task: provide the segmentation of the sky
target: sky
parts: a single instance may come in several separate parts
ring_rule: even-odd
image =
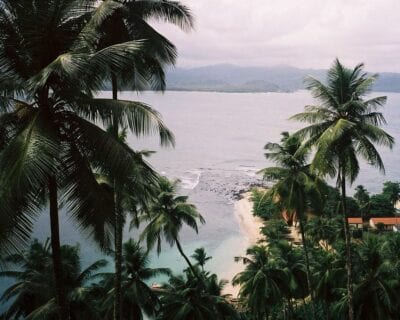
[[[157,29],[175,43],[179,51],[178,67],[191,67],[225,63],[247,66],[265,66],[288,65],[303,68],[328,68],[336,56],[347,65],[352,66],[363,61],[369,71],[382,72],[400,72],[400,0],[225,0],[180,0],[191,9],[196,19],[195,29],[187,34],[174,26],[155,23]]]

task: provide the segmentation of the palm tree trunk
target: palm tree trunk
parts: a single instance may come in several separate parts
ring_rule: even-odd
[[[176,238],[174,239],[177,246],[178,250],[187,263],[193,274],[195,276],[200,280],[199,276],[197,272],[186,255],[185,254],[178,239]]]
[[[306,265],[306,272],[307,284],[310,291],[311,302],[311,306],[313,315],[313,319],[315,320],[317,319],[316,312],[314,294],[313,285],[312,287],[311,278],[310,265],[309,258],[308,245],[307,245],[305,236],[304,227],[303,214],[299,215],[299,223],[304,252]]]
[[[341,175],[340,180],[341,184],[342,202],[343,215],[344,223],[345,241],[346,257],[347,282],[348,304],[348,320],[354,320],[353,298],[352,275],[351,247],[351,238],[349,226],[347,216],[346,193],[346,186],[345,169],[342,164],[340,173]]]
[[[59,225],[58,206],[57,183],[55,176],[49,178],[48,184],[49,192],[49,207],[51,231],[51,243],[52,251],[53,269],[55,282],[56,296],[56,302],[57,300],[59,319],[61,320],[65,320],[69,319],[68,310],[65,292],[63,282],[63,277],[61,257]]]
[[[323,304],[325,305],[326,319],[326,320],[330,320],[330,304],[328,303]]]
[[[114,320],[122,320],[122,235],[123,231],[122,214],[120,208],[120,198],[119,198],[116,184],[114,182],[114,201],[115,207],[114,211],[115,217],[115,233],[114,237],[115,255],[115,271],[114,288],[115,292],[114,309]]]
[[[122,245],[123,221],[117,182],[114,179],[114,208],[115,222],[114,239],[115,261],[115,268],[114,289],[115,293],[114,300],[114,320],[122,320]],[[112,80],[112,98],[117,101],[118,98],[118,83],[116,75],[113,72],[111,76]],[[119,131],[117,117],[113,115],[113,120],[111,126],[112,134],[114,138],[118,139]]]

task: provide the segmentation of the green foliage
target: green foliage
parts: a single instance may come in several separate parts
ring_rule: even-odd
[[[320,245],[320,241],[323,241],[322,245],[327,249],[327,245],[334,245],[334,243],[343,237],[343,229],[342,222],[336,218],[316,217],[309,220],[306,225],[306,234],[309,239],[313,241],[314,245]]]
[[[31,245],[29,249],[19,254],[14,254],[6,257],[4,261],[15,268],[0,273],[0,277],[10,277],[16,280],[14,284],[4,291],[0,299],[1,302],[11,301],[11,304],[3,316],[7,319],[29,318],[30,319],[54,319],[57,314],[57,306],[54,299],[55,291],[55,282],[53,272],[53,265],[49,241],[43,244],[35,240]],[[82,270],[78,246],[71,246],[63,245],[61,249],[62,266],[64,271],[62,280],[65,288],[69,307],[71,311],[71,315],[75,320],[84,317],[88,319],[97,319],[99,315],[90,298],[89,284],[97,277],[97,272],[108,264],[105,260],[99,260]]]
[[[266,220],[271,218],[276,217],[281,213],[281,209],[277,203],[273,201],[271,194],[266,190],[261,190],[254,187],[251,191],[251,200],[253,203],[253,214]]]
[[[216,319],[237,320],[242,319],[233,305],[228,302],[229,295],[223,295],[222,292],[227,283],[225,280],[219,280],[216,274],[211,274],[204,270],[204,264],[202,264],[202,271],[198,271],[200,276],[195,276],[187,269],[184,275],[175,276],[171,276],[167,284],[163,284],[161,295],[162,308],[160,313],[157,318],[161,320],[184,320],[191,319],[195,320],[212,319]],[[206,251],[197,249],[194,256],[199,257],[200,250],[203,257],[207,257]],[[204,261],[204,259],[199,260]]]
[[[204,267],[207,261],[211,260],[212,258],[211,256],[207,256],[207,254],[204,248],[202,248],[204,247],[198,248],[193,252],[195,253],[191,256],[204,271]]]
[[[261,233],[265,236],[267,242],[271,243],[275,241],[286,240],[290,238],[290,231],[285,221],[281,219],[273,219],[264,223],[264,225],[261,229]]]
[[[371,196],[370,201],[370,208],[369,212],[370,216],[375,216],[379,217],[379,216],[383,217],[388,216],[393,216],[395,212],[392,202],[388,196],[384,194],[376,194]]]
[[[171,247],[175,245],[180,253],[187,263],[194,275],[198,274],[188,258],[183,251],[179,238],[179,233],[185,224],[197,233],[198,231],[198,222],[204,224],[205,220],[197,210],[196,206],[187,202],[188,196],[177,196],[176,193],[178,181],[171,182],[166,177],[160,177],[156,199],[148,209],[147,214],[140,217],[140,221],[144,221],[148,222],[141,235],[141,239],[146,239],[148,250],[157,246],[157,254],[161,253],[162,240],[165,240]]]
[[[398,182],[385,181],[384,184],[382,192],[383,195],[387,196],[394,206],[395,206],[396,202],[400,200],[400,183]]]
[[[368,203],[370,199],[369,193],[365,188],[364,186],[360,185],[358,185],[355,190],[356,191],[353,197],[355,198],[357,202],[360,207],[365,207]]]
[[[161,303],[158,296],[148,284],[153,279],[160,276],[171,276],[171,271],[167,268],[152,268],[150,265],[150,254],[141,247],[140,244],[131,239],[123,244],[122,267],[122,301],[123,319],[143,319],[143,316],[153,317],[158,314],[161,308]],[[91,291],[94,299],[97,303],[96,306],[103,319],[109,320],[113,319],[114,303],[115,296],[114,283],[115,273],[103,273],[98,276],[99,281],[92,284]]]

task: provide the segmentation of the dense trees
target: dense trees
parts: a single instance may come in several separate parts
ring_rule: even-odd
[[[234,277],[233,284],[240,286],[238,302],[222,292],[227,282],[207,270],[206,265],[211,258],[203,248],[198,248],[189,258],[183,250],[180,233],[185,225],[196,232],[204,219],[187,197],[178,195],[178,183],[159,176],[144,159],[149,153],[134,151],[126,142],[127,131],[138,137],[157,134],[162,146],[174,144],[174,137],[162,121],[160,114],[144,103],[118,100],[118,91],[123,88],[139,91],[144,89],[165,90],[164,67],[176,63],[176,47],[149,24],[149,18],[171,23],[185,30],[193,29],[193,18],[189,9],[178,2],[166,0],[105,1],[59,0],[0,0],[0,257],[1,276],[15,281],[0,297],[0,302],[8,305],[0,319],[157,319],[161,320],[246,319],[397,319],[400,308],[400,238],[398,234],[364,232],[352,240],[347,217],[393,215],[400,196],[399,182],[385,182],[382,193],[371,196],[363,186],[358,186],[353,198],[348,196],[346,189],[358,177],[360,157],[383,171],[384,165],[375,145],[393,147],[394,139],[380,128],[386,121],[378,109],[386,103],[386,97],[367,98],[376,77],[363,73],[363,64],[349,70],[337,60],[328,72],[326,84],[310,77],[306,84],[319,103],[292,117],[310,125],[293,134],[283,132],[281,143],[267,143],[265,156],[276,165],[262,170],[265,179],[274,183],[269,191],[253,189],[254,213],[266,220],[261,232],[265,238],[235,261],[243,263],[244,270]],[[105,260],[98,260],[83,269],[78,246],[62,245],[60,241],[59,209],[62,205],[86,236],[91,237],[103,251],[115,260],[114,271],[103,270],[109,263]],[[164,239],[171,247],[175,245],[189,267],[180,275],[173,275],[168,268],[151,268],[151,248],[156,247],[159,254]],[[49,211],[50,239],[43,244],[29,239],[38,214]],[[122,242],[124,225],[128,217],[147,245],[146,251],[138,241]],[[277,218],[283,211],[289,226],[298,221],[302,242],[295,242],[286,222]],[[112,99],[95,99],[97,90],[111,85]],[[336,188],[330,187],[320,179],[326,176],[337,178]],[[161,286],[149,286],[153,279],[165,283]],[[342,225],[338,221],[337,213],[342,213]]]
[[[150,249],[156,246],[158,254],[160,251],[163,237],[171,247],[175,245],[194,275],[198,276],[198,273],[184,252],[179,239],[179,233],[184,224],[191,228],[197,233],[198,231],[198,222],[205,223],[204,219],[198,212],[195,206],[187,202],[188,196],[176,196],[176,190],[178,181],[171,182],[165,178],[161,178],[159,182],[159,192],[153,205],[149,208],[148,215],[142,216],[142,220],[149,221],[142,234],[142,238],[146,239],[147,247]]]
[[[328,71],[326,84],[314,78],[307,79],[307,87],[320,104],[306,107],[306,111],[291,118],[311,124],[295,133],[305,141],[305,147],[316,147],[315,155],[312,161],[312,169],[323,176],[327,175],[337,178],[337,186],[341,189],[343,221],[345,233],[347,272],[348,282],[347,287],[348,293],[349,320],[354,320],[351,255],[351,238],[347,219],[346,198],[346,181],[353,184],[359,172],[359,158],[363,158],[370,164],[384,171],[384,165],[375,145],[382,145],[392,148],[395,139],[379,127],[386,122],[384,116],[377,110],[386,103],[385,96],[371,98],[367,97],[377,76],[366,74],[363,70],[363,64],[359,64],[353,69],[346,68],[337,59]]]

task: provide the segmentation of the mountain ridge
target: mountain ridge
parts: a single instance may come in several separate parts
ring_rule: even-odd
[[[206,91],[229,92],[290,92],[305,89],[304,82],[304,78],[309,75],[313,76],[322,81],[324,80],[327,70],[310,68],[304,69],[286,65],[267,67],[263,67],[253,66],[245,67],[232,64],[218,64],[213,65],[189,68],[177,68],[169,70],[166,75],[167,90],[174,91]],[[381,72],[373,88],[374,91],[389,92],[400,92],[400,73],[390,72]]]

